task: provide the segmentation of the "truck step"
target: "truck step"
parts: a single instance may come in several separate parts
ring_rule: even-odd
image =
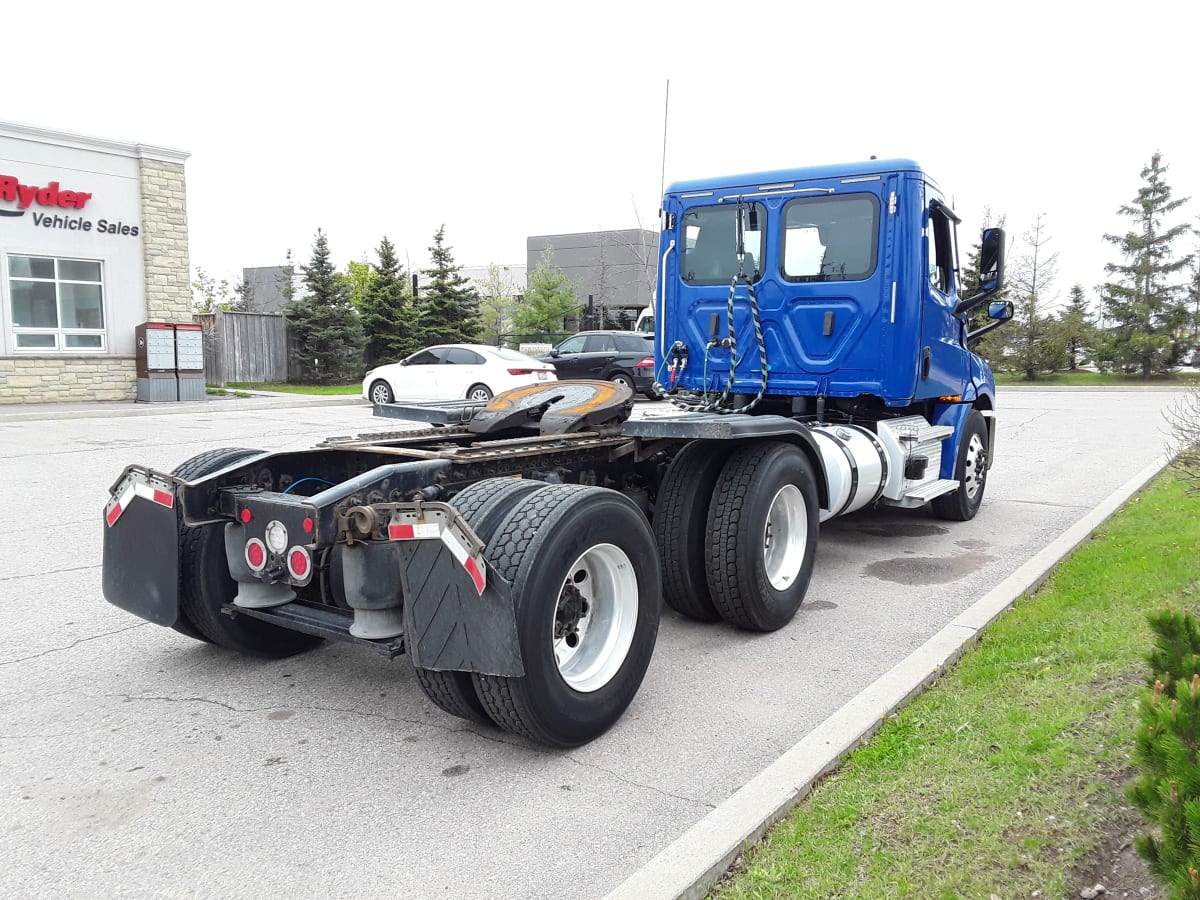
[[[352,643],[371,648],[385,657],[391,659],[406,652],[403,635],[383,640],[368,640],[351,635],[349,629],[354,620],[352,611],[297,602],[291,602],[275,607],[254,609],[239,607],[229,603],[222,605],[222,612],[231,616],[244,615],[293,630],[332,640]]]
[[[959,481],[951,479],[938,479],[930,482],[925,483],[905,492],[905,499],[927,501],[952,491],[959,487]]]

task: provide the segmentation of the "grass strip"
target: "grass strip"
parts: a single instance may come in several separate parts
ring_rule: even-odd
[[[1021,375],[1009,373],[995,373],[996,385],[1123,386],[1133,387],[1144,386],[1178,386],[1182,387],[1200,385],[1200,372],[1176,372],[1169,375],[1145,379],[1138,376],[1121,373],[1105,373],[1080,370],[1051,373],[1039,375],[1034,379],[1028,379]]]
[[[1129,827],[1139,819],[1123,798],[1123,784],[1133,775],[1130,758],[1151,637],[1145,614],[1165,602],[1194,610],[1200,603],[1200,503],[1185,494],[1184,483],[1168,471],[1132,500],[1055,572],[1042,589],[996,621],[950,673],[886,723],[868,744],[851,755],[786,818],[713,891],[720,899],[773,897],[1060,897],[1072,887],[1072,868],[1097,847],[1107,827]]]
[[[246,390],[296,394],[319,395],[361,395],[361,384],[345,385],[302,385],[286,383],[229,383],[226,387]]]

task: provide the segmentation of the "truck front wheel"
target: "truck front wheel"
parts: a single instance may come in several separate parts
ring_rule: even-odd
[[[956,521],[967,521],[973,519],[982,504],[988,469],[988,430],[983,416],[978,410],[972,410],[968,416],[959,447],[954,476],[959,483],[959,488],[951,493],[935,498],[931,504],[934,512],[939,518]]]
[[[791,621],[803,601],[811,576],[818,537],[818,495],[812,465],[802,450],[788,443],[770,441],[735,450],[723,468],[712,499],[707,520],[708,545],[705,561],[712,601],[724,619],[740,627],[763,632],[776,630]]]
[[[581,745],[603,733],[619,719],[635,695],[647,670],[657,636],[661,603],[661,574],[652,533],[642,513],[629,499],[612,490],[576,485],[553,485],[528,496],[508,514],[487,551],[488,560],[512,586],[525,677],[513,678],[474,674],[475,684],[484,707],[498,725],[541,744],[564,748]]]
[[[180,612],[175,628],[185,634],[241,653],[267,658],[283,658],[311,648],[321,642],[320,638],[280,628],[243,616],[233,618],[220,612],[222,604],[232,601],[237,592],[237,585],[229,573],[224,541],[224,524],[219,523],[190,527],[179,519]],[[223,448],[198,455],[180,465],[172,474],[187,479],[195,479],[233,465],[263,451],[241,448]]]

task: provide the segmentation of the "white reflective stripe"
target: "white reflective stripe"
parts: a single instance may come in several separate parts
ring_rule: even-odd
[[[424,539],[437,538],[442,531],[441,526],[437,523],[417,523],[413,525],[413,537],[417,539]]]
[[[446,529],[441,534],[442,541],[459,563],[464,565],[469,555],[466,548],[453,533],[450,529]]]
[[[129,484],[120,496],[118,502],[122,509],[127,509],[129,504],[137,492],[136,489],[141,485]]]

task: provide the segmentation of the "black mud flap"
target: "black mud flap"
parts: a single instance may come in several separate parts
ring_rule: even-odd
[[[509,586],[491,566],[487,566],[485,591],[479,595],[470,576],[441,540],[416,540],[402,542],[404,607],[403,612],[406,647],[415,667],[438,671],[463,671],[507,677],[521,677],[525,674],[518,642],[515,611]]]
[[[163,626],[172,626],[177,622],[179,599],[179,558],[177,513],[173,496],[169,507],[134,493],[115,518],[112,512],[116,497],[110,503],[104,527],[102,587],[104,596],[109,602],[142,618]]]

